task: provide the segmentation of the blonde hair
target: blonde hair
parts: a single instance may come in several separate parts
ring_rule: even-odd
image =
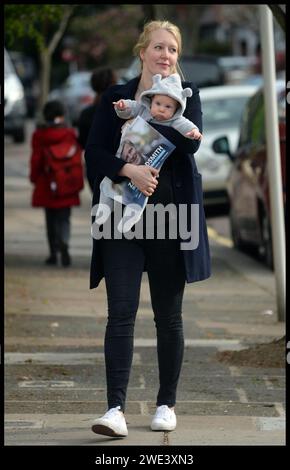
[[[142,62],[140,58],[140,51],[147,48],[151,40],[151,33],[159,29],[163,29],[167,31],[173,35],[177,43],[178,47],[178,56],[180,56],[182,49],[182,39],[180,31],[178,27],[169,21],[154,20],[145,24],[143,30],[138,39],[138,41],[133,50],[133,54],[139,58],[141,62],[141,70],[142,68]],[[172,71],[172,73],[179,73],[183,79],[183,75],[178,63],[176,65]]]

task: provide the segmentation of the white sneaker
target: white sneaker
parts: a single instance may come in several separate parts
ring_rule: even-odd
[[[175,410],[170,408],[166,405],[158,406],[154,417],[151,424],[151,429],[154,431],[171,431],[175,429],[176,427],[176,416],[174,411]]]
[[[101,418],[97,418],[93,423],[92,427],[92,431],[97,434],[100,434],[113,437],[124,437],[128,435],[127,427],[124,415],[120,410],[120,406],[113,408],[109,409]]]

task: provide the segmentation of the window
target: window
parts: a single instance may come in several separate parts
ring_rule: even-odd
[[[220,127],[238,127],[239,129],[241,118],[242,112],[248,99],[248,96],[224,98],[206,100],[202,101],[203,115],[203,123],[204,131],[217,129]]]

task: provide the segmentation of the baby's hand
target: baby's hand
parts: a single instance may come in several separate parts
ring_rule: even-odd
[[[118,102],[113,102],[113,104],[115,107],[116,108],[121,111],[126,109],[127,108],[125,104],[124,100],[120,99],[122,100],[116,101]]]
[[[193,128],[192,130],[185,134],[186,137],[197,140],[201,140],[203,136],[202,135],[198,130],[199,129]]]

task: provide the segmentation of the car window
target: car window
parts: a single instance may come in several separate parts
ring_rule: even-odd
[[[265,144],[266,140],[265,113],[265,107],[263,90],[259,90],[249,101],[244,110],[241,121],[241,128],[238,147],[248,144],[257,145]],[[285,116],[286,102],[286,92],[284,87],[281,91],[277,90],[278,110],[279,119],[281,119]]]
[[[266,144],[266,134],[265,111],[265,105],[264,94],[260,92],[259,98],[256,104],[256,108],[253,116],[251,128],[251,139],[253,143],[260,144]],[[282,89],[277,95],[278,107],[278,116],[282,119],[285,115],[286,109],[285,90],[286,89]]]
[[[257,102],[256,108],[254,113],[253,113],[251,125],[250,129],[250,138],[252,143],[255,144],[261,144],[265,142],[265,117],[264,102],[263,95],[260,95],[260,99]]]
[[[203,124],[204,130],[209,130],[216,129],[220,127],[240,127],[241,114],[248,99],[247,95],[243,97],[237,97],[225,98],[206,100],[202,101],[203,117]]]
[[[258,129],[258,122],[256,118],[255,128],[253,131],[253,120],[255,119],[256,111],[262,98],[261,94],[257,93],[248,101],[243,111],[241,118],[241,127],[239,141],[239,146],[246,145],[252,142],[253,135],[257,135]]]

